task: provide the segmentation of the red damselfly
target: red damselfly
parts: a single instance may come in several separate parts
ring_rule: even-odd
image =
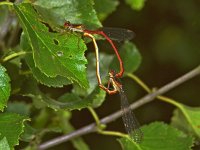
[[[72,24],[69,22],[65,22],[64,27],[64,28],[75,32],[79,32],[83,33],[83,35],[88,37],[92,39],[95,48],[96,60],[96,71],[98,83],[100,87],[101,88],[106,91],[110,94],[113,94],[117,92],[118,91],[111,91],[102,84],[99,67],[99,52],[97,44],[94,36],[93,35],[95,34],[103,36],[110,44],[112,47],[118,59],[120,66],[120,71],[114,75],[116,76],[114,77],[121,78],[123,75],[124,71],[123,62],[120,56],[116,47],[111,39],[111,38],[115,40],[121,41],[126,39],[129,40],[133,38],[134,34],[131,30],[128,30],[120,28],[104,28],[97,30],[91,30],[85,29],[84,25],[80,24]]]
[[[114,40],[122,40],[129,39],[133,38],[133,32],[129,30],[118,28],[104,28],[100,30],[87,30],[83,25],[79,24],[72,24],[68,22],[64,23],[64,27],[75,32],[79,32],[83,33],[83,35],[88,37],[92,39],[95,48],[96,60],[96,72],[99,85],[99,86],[109,94],[113,94],[118,93],[120,94],[121,101],[121,105],[122,117],[125,128],[130,137],[136,142],[138,143],[141,141],[143,134],[139,127],[139,124],[137,120],[129,106],[128,100],[123,90],[122,85],[119,81],[118,81],[120,77],[122,77],[124,71],[123,64],[123,63],[117,49],[109,36],[112,36],[117,39]],[[108,87],[106,87],[102,84],[101,79],[99,67],[99,53],[97,44],[95,38],[92,34],[97,34],[102,36],[110,43],[116,54],[120,64],[120,70],[117,74],[113,71],[109,71],[109,76]],[[110,89],[110,87],[111,86],[114,88]]]

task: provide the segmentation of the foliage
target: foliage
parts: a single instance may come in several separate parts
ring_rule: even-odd
[[[10,148],[7,141],[6,137],[4,137],[0,142],[0,147],[1,149],[10,150]]]
[[[10,89],[11,91],[10,82],[9,84],[10,79],[6,72],[6,69],[2,66],[0,66],[0,90],[1,88],[0,93],[0,110],[2,111],[6,105],[7,102],[10,95]]]
[[[141,10],[144,6],[145,0],[125,0],[127,4],[129,4],[130,5],[132,9],[139,10]]]
[[[10,149],[13,149],[13,146],[19,144],[18,139],[19,139],[19,135],[23,132],[23,126],[24,128],[23,122],[28,119],[27,118],[23,116],[18,115],[20,114],[8,113],[2,113],[0,116],[0,134],[1,132],[0,138],[5,141],[7,139],[7,141],[9,145]],[[4,139],[5,137],[6,139]]]
[[[50,1],[44,0],[38,0],[34,1],[26,1],[19,3],[13,3],[6,1],[0,2],[0,9],[2,13],[0,15],[0,39],[3,39],[0,43],[0,62],[0,111],[0,149],[35,149],[47,139],[59,134],[65,134],[76,131],[74,124],[69,121],[76,121],[85,126],[85,119],[78,116],[78,122],[74,116],[79,111],[84,114],[85,109],[89,109],[97,124],[97,132],[104,135],[104,125],[99,124],[99,117],[94,110],[96,108],[100,109],[106,98],[106,92],[99,88],[96,76],[96,61],[94,52],[90,46],[91,39],[84,37],[82,33],[69,31],[63,27],[65,21],[69,21],[74,24],[83,24],[86,29],[96,30],[102,27],[101,21],[105,20],[111,14],[121,5],[118,0],[79,0],[81,1],[67,0]],[[121,137],[117,139],[123,150],[129,150],[133,149],[146,150],[168,149],[173,150],[190,150],[194,144],[195,140],[199,142],[200,136],[200,111],[199,107],[190,107],[185,104],[179,103],[172,99],[157,98],[168,103],[176,107],[170,125],[160,122],[153,122],[148,125],[141,127],[144,134],[143,139],[141,143],[136,143],[125,134],[117,132],[110,132],[113,136],[117,135]],[[119,53],[123,61],[125,70],[124,78],[130,77],[129,75],[137,71],[142,62],[142,56],[140,50],[136,44],[126,40],[119,49]],[[109,70],[119,71],[119,65],[117,57],[112,53],[104,52],[100,49],[107,48],[107,45],[103,47],[99,46],[100,52],[100,71],[102,78],[102,83],[107,84],[107,78]],[[86,143],[82,137],[78,137],[70,140],[74,148],[82,150],[90,150],[90,145]],[[145,0],[125,0],[124,3],[128,4],[130,8],[141,11],[145,4]],[[103,39],[95,35],[95,38],[99,41]],[[12,19],[10,14],[16,14]],[[147,92],[152,92],[147,86]],[[165,36],[158,41],[161,43]],[[141,87],[143,86],[142,82],[138,82]],[[103,43],[109,43],[104,40]],[[114,96],[108,96],[113,98]]]
[[[144,126],[142,129],[145,134],[143,140],[140,144],[136,144],[129,139],[127,138],[122,138],[118,140],[123,148],[124,149],[129,150],[133,149],[138,150],[144,150],[148,149],[151,150],[159,150],[162,148],[173,150],[187,150],[191,148],[193,139],[191,138],[193,137],[187,137],[187,135],[180,131],[174,128],[163,123],[158,122],[154,122],[149,125]]]

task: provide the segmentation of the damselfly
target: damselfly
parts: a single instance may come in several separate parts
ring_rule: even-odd
[[[100,72],[99,68],[99,50],[96,41],[95,37],[93,35],[95,34],[103,36],[110,44],[112,47],[118,59],[120,66],[120,71],[117,73],[115,73],[115,77],[120,78],[123,76],[124,71],[123,62],[120,56],[116,47],[111,39],[117,40],[121,41],[126,39],[129,40],[133,38],[134,34],[131,30],[124,29],[120,28],[102,28],[98,30],[89,30],[84,27],[84,25],[80,24],[72,24],[69,22],[65,22],[64,27],[64,28],[75,32],[79,32],[83,33],[83,35],[88,37],[92,39],[95,48],[96,62],[96,72],[98,83],[100,87],[101,88],[106,91],[110,94],[113,94],[117,92],[118,91],[111,91],[106,87],[102,84]]]
[[[100,30],[87,30],[83,25],[79,24],[72,24],[69,22],[64,23],[64,27],[75,32],[79,32],[83,33],[83,35],[88,37],[92,39],[95,48],[96,60],[96,72],[99,85],[99,86],[109,94],[113,94],[118,93],[120,94],[121,101],[121,105],[122,117],[125,128],[130,137],[136,142],[138,143],[141,141],[143,134],[139,127],[139,124],[137,120],[129,106],[128,100],[122,88],[122,84],[118,81],[120,77],[122,77],[124,70],[123,63],[117,49],[114,44],[110,37],[111,36],[112,36],[117,40],[122,40],[129,39],[133,38],[133,32],[129,30],[118,28],[104,28]],[[101,79],[99,67],[99,53],[97,44],[95,38],[92,34],[97,34],[103,36],[111,45],[116,54],[119,61],[120,66],[120,70],[117,74],[113,71],[109,71],[109,76],[108,87],[106,87],[102,84]],[[114,89],[110,89],[110,86],[114,87],[112,88]]]
[[[113,71],[112,71],[109,73],[110,79],[109,83],[108,86],[109,89],[111,84],[113,88],[113,91],[118,91],[120,96],[121,101],[121,105],[122,117],[123,121],[126,131],[129,135],[136,143],[140,143],[142,139],[143,135],[142,131],[141,131],[139,123],[136,118],[131,109],[127,98],[123,90],[122,85],[119,80],[120,79],[116,78]]]

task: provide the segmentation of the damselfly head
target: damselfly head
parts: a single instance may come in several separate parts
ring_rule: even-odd
[[[112,80],[110,80],[113,87],[115,89],[118,91],[121,91],[122,89],[122,85],[120,79],[115,76],[116,74],[114,70],[110,70],[109,73],[109,78]]]
[[[68,29],[75,32],[84,32],[85,27],[83,26],[85,25],[79,24],[72,24],[68,21],[67,20],[64,24],[64,28],[67,29]]]
[[[72,24],[68,21],[67,20],[64,24],[64,28],[68,28],[72,26]]]
[[[110,78],[114,78],[115,74],[115,71],[114,70],[110,70],[109,72],[109,76]]]

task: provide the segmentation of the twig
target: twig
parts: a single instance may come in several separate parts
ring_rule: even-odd
[[[24,55],[28,52],[22,51],[18,52],[17,52],[5,57],[5,58],[2,59],[2,62],[5,62],[12,59],[21,55]]]
[[[145,104],[150,102],[159,95],[161,95],[172,89],[194,77],[200,74],[200,66],[196,67],[196,68],[182,76],[175,80],[162,87],[156,91],[147,95],[130,105],[131,109],[135,109]],[[97,130],[96,125],[97,124],[94,123],[90,124],[77,130],[66,135],[64,135],[48,141],[40,145],[39,145],[38,149],[41,150],[48,149],[46,148],[52,147],[59,144],[67,141],[73,138],[96,131]],[[102,124],[106,124],[110,122],[115,120],[121,116],[121,111],[118,111],[114,113],[100,120],[100,121]]]
[[[0,2],[0,6],[2,5],[6,5],[11,6],[14,4],[12,2],[8,2],[4,1],[5,2]]]

